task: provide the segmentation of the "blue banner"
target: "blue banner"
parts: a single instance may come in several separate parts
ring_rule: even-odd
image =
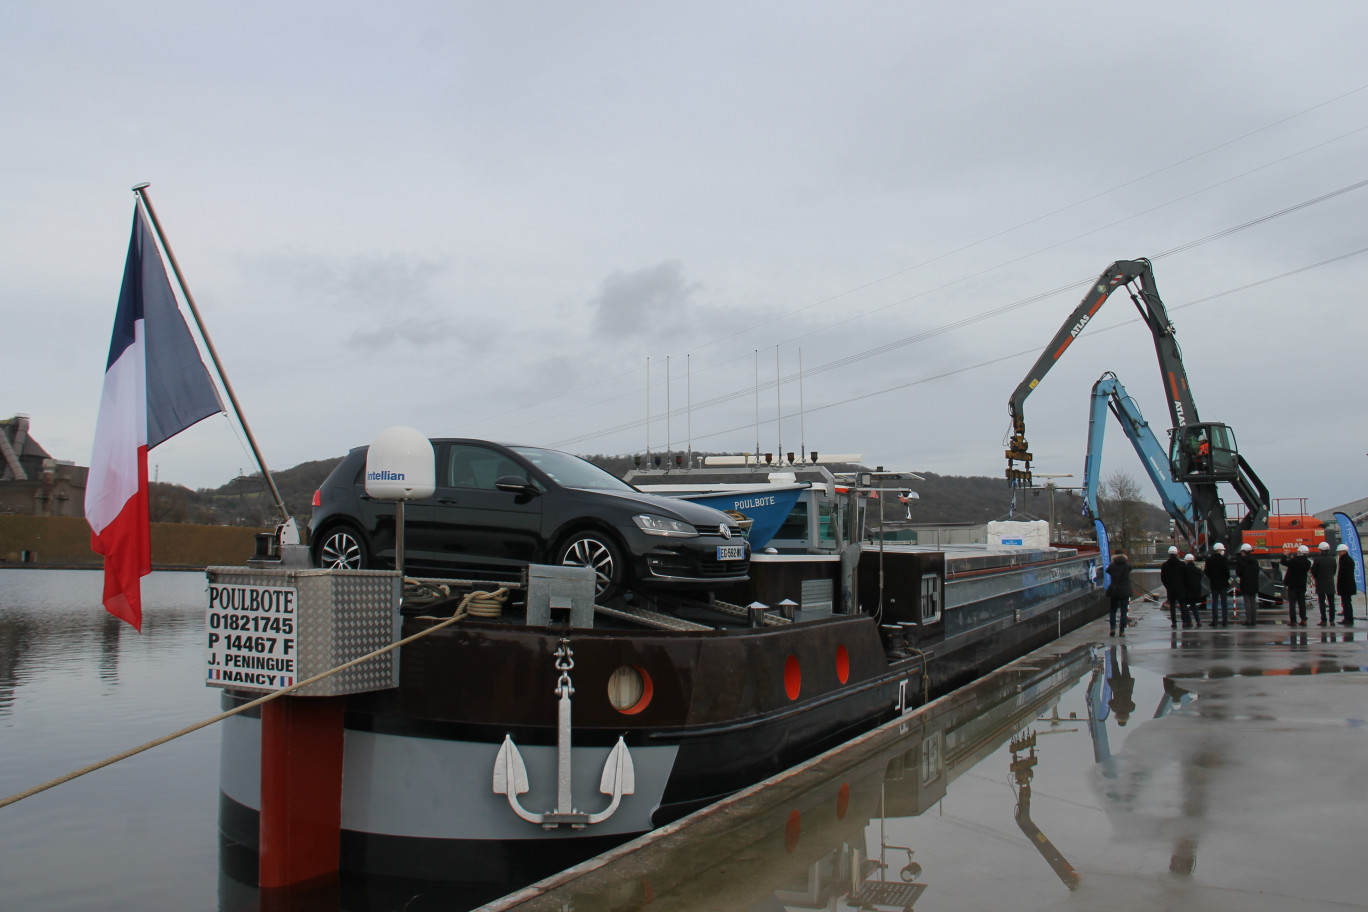
[[[1110,586],[1110,578],[1105,569],[1110,565],[1111,560],[1108,536],[1105,526],[1100,519],[1095,519],[1094,522],[1097,539],[1100,551],[1099,559],[1103,586]]]
[[[1358,592],[1363,593],[1368,592],[1368,587],[1365,586],[1365,572],[1361,544],[1357,529],[1348,515],[1340,511],[1333,514],[1339,526],[1339,533],[1341,541],[1348,546],[1348,552],[1355,563],[1355,579]]]

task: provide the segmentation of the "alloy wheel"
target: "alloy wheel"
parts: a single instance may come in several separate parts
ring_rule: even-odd
[[[365,569],[365,550],[359,539],[347,529],[336,529],[326,535],[318,550],[318,566],[327,569]]]
[[[595,573],[595,594],[597,599],[604,600],[616,594],[622,583],[623,566],[616,547],[603,537],[585,533],[571,540],[562,548],[561,565],[589,567]]]

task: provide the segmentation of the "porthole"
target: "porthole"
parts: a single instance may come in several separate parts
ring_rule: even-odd
[[[641,713],[649,704],[653,695],[653,686],[650,676],[645,670],[635,666],[621,666],[613,672],[608,681],[608,695],[610,703],[617,711],[626,714]]]

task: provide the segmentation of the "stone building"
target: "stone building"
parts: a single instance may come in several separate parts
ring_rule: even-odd
[[[29,418],[21,414],[0,422],[0,513],[46,516],[62,516],[83,517],[88,468],[51,457],[29,434]]]

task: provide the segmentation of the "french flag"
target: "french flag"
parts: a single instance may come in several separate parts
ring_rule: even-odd
[[[140,578],[151,572],[151,542],[148,506],[147,451],[202,419],[223,410],[222,403],[179,309],[142,207],[135,204],[133,227],[111,341],[85,496],[85,514],[92,530],[92,550],[105,557],[103,604],[110,613],[141,630]]]

